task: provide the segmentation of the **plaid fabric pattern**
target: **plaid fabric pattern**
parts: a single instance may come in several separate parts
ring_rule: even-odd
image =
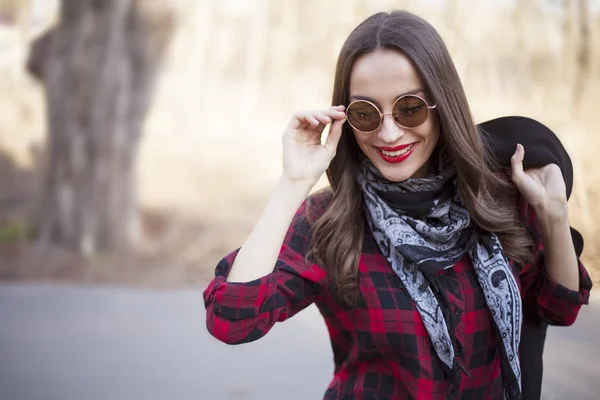
[[[335,366],[333,378],[324,396],[326,400],[383,399],[405,400],[470,399],[501,399],[503,393],[498,342],[494,330],[493,322],[469,258],[464,256],[453,268],[439,272],[432,282],[444,305],[444,312],[456,350],[456,360],[463,368],[460,387],[452,387],[446,377],[419,314],[401,282],[379,250],[370,233],[366,227],[359,269],[361,292],[357,306],[349,307],[341,304],[331,295],[327,273],[316,264],[306,265],[303,258],[307,251],[311,223],[323,212],[331,198],[330,192],[322,192],[309,197],[299,209],[289,229],[273,272],[257,280],[244,283],[226,282],[226,277],[238,251],[223,258],[216,267],[215,277],[204,291],[204,299],[207,312],[207,328],[214,337],[226,343],[237,344],[253,341],[265,335],[276,322],[284,321],[314,302],[323,315],[330,334]],[[523,268],[517,279],[521,285],[524,307],[530,307],[550,323],[557,325],[569,325],[574,322],[581,305],[588,303],[591,280],[580,262],[580,292],[571,291],[552,279],[543,269],[543,248],[535,214],[526,203],[521,203],[520,210],[524,222],[536,241],[535,260]]]

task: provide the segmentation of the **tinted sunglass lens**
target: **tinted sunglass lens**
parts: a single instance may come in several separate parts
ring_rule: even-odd
[[[371,104],[367,102],[360,101],[350,104],[347,110],[347,114],[348,120],[352,127],[360,131],[369,132],[376,130],[379,126],[380,122],[380,115],[377,109]]]
[[[393,115],[396,122],[402,126],[409,128],[413,128],[421,125],[426,121],[428,114],[428,108],[426,103],[418,97],[414,96],[405,96],[397,101],[394,106]]]

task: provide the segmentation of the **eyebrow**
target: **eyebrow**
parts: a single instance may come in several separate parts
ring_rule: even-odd
[[[377,107],[381,105],[374,99],[370,97],[366,96],[356,95],[352,95],[354,96],[350,96],[350,101],[359,100],[366,100],[371,102],[377,105]],[[399,95],[394,99],[394,101],[403,96],[413,94],[418,94],[423,93],[426,91],[422,88],[418,88],[413,90],[412,90]]]

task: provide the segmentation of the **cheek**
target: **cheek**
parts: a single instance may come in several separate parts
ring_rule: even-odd
[[[418,134],[424,142],[425,146],[423,146],[422,151],[419,157],[420,160],[424,159],[426,160],[430,158],[434,152],[438,144],[440,136],[440,133],[436,126],[433,126],[426,130],[419,132]]]
[[[439,140],[440,135],[439,130],[436,129],[431,132],[430,141],[431,141],[431,145],[434,147],[436,146]]]
[[[364,134],[358,133],[353,130],[353,134],[358,145],[363,151],[363,152],[369,147],[368,143],[369,139],[369,136],[365,136]]]
[[[440,135],[440,131],[439,127],[437,123],[430,123],[432,124],[428,124],[427,129],[423,131],[422,136],[426,139],[428,143],[428,147],[432,148],[436,147],[437,144],[439,140]]]
[[[437,116],[438,115],[434,113],[431,119],[431,124],[430,131],[432,136],[432,140],[436,145],[439,140],[441,131],[440,129],[439,122]]]

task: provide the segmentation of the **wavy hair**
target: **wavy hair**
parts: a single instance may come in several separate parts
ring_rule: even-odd
[[[430,99],[437,105],[440,130],[440,138],[436,149],[440,156],[449,159],[456,168],[458,185],[464,204],[472,216],[476,229],[496,233],[508,258],[522,265],[530,259],[532,241],[518,219],[516,203],[517,191],[507,174],[496,165],[485,145],[471,115],[465,92],[449,53],[440,35],[428,22],[413,14],[403,11],[396,11],[389,13],[378,13],[366,19],[352,31],[342,47],[337,62],[334,83],[332,105],[349,104],[349,84],[353,65],[358,58],[379,49],[399,51],[409,58],[420,75]],[[314,224],[310,253],[319,264],[327,270],[337,296],[346,303],[354,304],[358,297],[358,266],[362,248],[363,232],[366,223],[363,196],[356,178],[363,155],[348,124],[344,124],[342,136],[335,155],[326,173],[333,193],[330,204],[321,217]]]

